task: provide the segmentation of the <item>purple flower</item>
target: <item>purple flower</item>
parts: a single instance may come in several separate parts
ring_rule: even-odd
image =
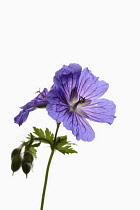
[[[36,97],[25,105],[21,107],[19,107],[23,110],[14,118],[14,122],[18,124],[19,126],[23,124],[26,120],[29,114],[29,112],[35,110],[36,108],[40,108],[48,106],[47,105],[46,97],[48,92],[46,88],[44,88],[44,90]]]
[[[64,65],[60,70],[56,72],[54,79],[54,85],[52,89],[48,92],[47,99],[48,103],[47,108],[49,115],[58,122],[62,122],[65,128],[72,131],[73,135],[75,135],[77,140],[89,141],[94,140],[95,134],[92,128],[86,119],[92,120],[93,121],[107,123],[112,124],[115,117],[114,115],[115,111],[115,104],[111,101],[100,97],[107,91],[109,85],[104,81],[98,81],[99,77],[94,76],[88,68],[84,68],[83,72],[81,66],[77,64],[71,64],[68,66]]]

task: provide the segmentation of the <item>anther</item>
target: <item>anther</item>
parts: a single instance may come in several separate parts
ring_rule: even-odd
[[[81,104],[85,102],[85,97],[80,96],[79,99],[79,103],[81,103]]]

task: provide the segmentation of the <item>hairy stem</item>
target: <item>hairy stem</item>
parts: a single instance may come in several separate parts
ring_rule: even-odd
[[[45,197],[46,189],[47,185],[48,177],[50,166],[52,159],[52,158],[54,154],[56,141],[58,131],[60,124],[61,123],[57,123],[57,126],[54,139],[52,148],[50,149],[52,149],[48,162],[46,170],[45,178],[44,183],[42,195],[41,203],[40,210],[43,210]]]

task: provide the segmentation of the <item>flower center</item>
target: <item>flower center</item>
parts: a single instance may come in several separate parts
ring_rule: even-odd
[[[70,109],[70,111],[74,111],[72,110],[79,111],[77,109],[78,105],[81,105],[85,103],[86,99],[84,97],[80,96],[78,101],[75,101],[74,97],[72,101],[69,101]]]

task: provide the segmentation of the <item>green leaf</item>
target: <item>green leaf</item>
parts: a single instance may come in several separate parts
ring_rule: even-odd
[[[57,137],[56,145],[55,148],[60,152],[63,154],[68,154],[77,153],[77,151],[72,148],[72,145],[77,145],[68,141],[67,140],[67,136],[60,136],[62,137]]]
[[[29,149],[29,150],[33,155],[36,159],[37,157],[36,153],[37,155],[37,150],[33,147],[31,146]]]
[[[54,134],[50,132],[48,128],[46,128],[45,133],[45,138],[51,142],[53,141],[54,135]]]
[[[34,147],[39,147],[41,143],[41,142],[37,143],[31,145]]]
[[[60,144],[66,144],[67,142],[67,136],[59,136],[61,137],[57,137],[56,140],[56,144],[62,143]]]
[[[46,128],[45,132],[41,129],[39,129],[35,127],[33,127],[34,131],[33,133],[40,138],[41,138],[41,141],[45,143],[47,143],[51,145],[52,145],[52,143],[54,136],[48,128]]]
[[[37,136],[41,138],[45,138],[46,137],[44,131],[41,129],[39,129],[35,127],[33,127],[34,131],[33,133],[37,135]]]

